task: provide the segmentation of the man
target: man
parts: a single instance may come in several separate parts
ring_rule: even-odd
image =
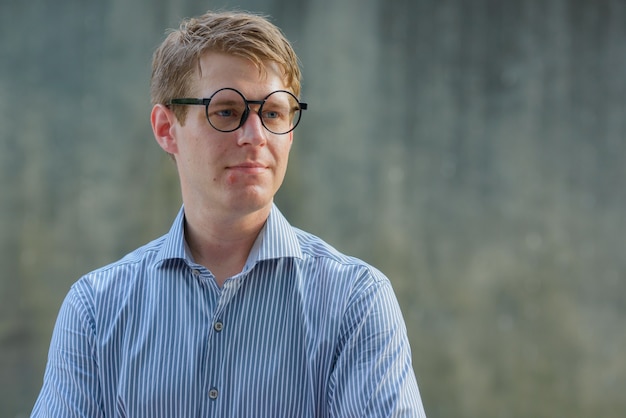
[[[180,179],[183,206],[169,233],[114,263],[84,276],[71,288],[63,304],[53,334],[43,387],[31,416],[38,417],[425,417],[412,367],[406,329],[388,278],[373,267],[340,253],[316,237],[290,226],[272,201],[284,178],[294,131],[307,104],[300,102],[300,75],[296,55],[280,30],[263,18],[249,13],[210,13],[183,22],[158,48],[153,58],[151,123],[156,141],[174,159]]]

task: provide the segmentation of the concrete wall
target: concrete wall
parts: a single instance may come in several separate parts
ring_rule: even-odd
[[[626,143],[626,3],[620,0],[473,0],[425,0],[207,1],[177,0],[29,1],[5,0],[0,3],[0,375],[0,417],[26,417],[40,387],[50,335],[61,302],[69,287],[79,276],[166,232],[180,204],[174,167],[153,141],[148,123],[150,55],[168,27],[176,27],[180,18],[213,8],[235,7],[268,13],[284,29],[301,57],[305,77],[303,97],[311,105],[296,133],[288,179],[276,200],[293,224],[318,234],[342,250],[374,263],[392,279],[404,311],[413,347],[414,364],[429,417],[623,417],[626,413],[626,365],[624,361],[626,305],[626,191]]]

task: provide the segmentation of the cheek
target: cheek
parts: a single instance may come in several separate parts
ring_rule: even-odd
[[[289,158],[291,146],[291,142],[289,142],[284,148],[281,153],[281,161],[282,163],[286,168]]]
[[[276,157],[276,160],[282,163],[286,163],[288,159],[290,153],[291,147],[292,142],[291,137],[286,141],[277,143],[273,151]]]

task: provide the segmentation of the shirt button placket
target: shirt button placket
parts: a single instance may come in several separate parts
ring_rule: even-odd
[[[216,400],[218,397],[219,393],[217,389],[217,388],[214,387],[210,389],[208,393],[210,399],[212,400]]]
[[[211,387],[208,392],[209,399],[214,400],[218,399],[219,394],[219,390],[215,387]],[[216,320],[213,325],[214,330],[218,333],[222,331],[224,326],[222,321],[218,320]]]

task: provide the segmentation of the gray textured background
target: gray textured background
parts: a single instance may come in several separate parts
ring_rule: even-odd
[[[23,417],[29,413],[41,383],[53,322],[68,287],[81,275],[166,232],[180,204],[175,169],[153,140],[149,125],[149,78],[151,53],[163,37],[165,28],[177,26],[180,18],[215,8],[239,7],[269,14],[291,39],[302,60],[304,75],[303,99],[311,104],[296,134],[287,181],[276,200],[293,224],[320,235],[338,248],[375,264],[392,279],[405,314],[413,349],[414,364],[429,417],[624,417],[626,413],[626,331],[625,170],[626,144],[626,2],[619,0],[318,0],[314,1],[80,0],[0,0],[0,417]]]

